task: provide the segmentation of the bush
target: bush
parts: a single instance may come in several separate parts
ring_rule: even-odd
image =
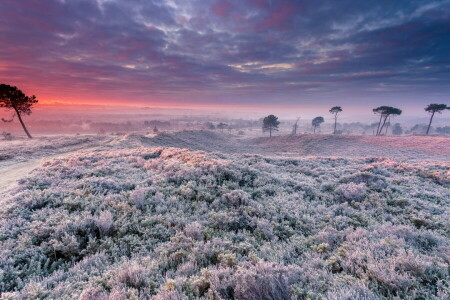
[[[202,297],[206,299],[438,299],[449,290],[450,240],[448,236],[448,216],[450,212],[450,191],[445,182],[437,180],[449,171],[446,163],[401,164],[381,159],[305,158],[297,159],[271,158],[254,155],[226,155],[171,148],[134,148],[126,141],[108,149],[76,154],[60,159],[50,160],[21,181],[19,186],[4,196],[0,219],[0,294],[12,299],[194,299]]]
[[[345,200],[350,201],[360,201],[364,199],[367,194],[367,188],[365,183],[356,184],[352,182],[347,184],[342,184],[336,188],[335,192],[338,197]]]

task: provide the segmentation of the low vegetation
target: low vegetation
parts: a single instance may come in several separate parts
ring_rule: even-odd
[[[380,158],[269,158],[257,155],[210,153],[176,148],[158,147],[84,152],[49,161],[20,182],[20,186],[4,200],[0,218],[0,291],[4,299],[334,299],[444,299],[449,293],[450,235],[450,183],[448,163],[402,163]]]

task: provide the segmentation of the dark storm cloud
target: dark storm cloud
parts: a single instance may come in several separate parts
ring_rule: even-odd
[[[356,98],[362,95],[373,98],[385,96],[387,92],[402,94],[404,98],[447,97],[450,91],[450,1],[303,1],[259,0],[237,1],[195,0],[191,1],[171,0],[133,0],[129,1],[107,0],[20,0],[1,0],[0,6],[0,81],[62,91],[81,97],[89,93],[103,97],[131,97],[135,102],[162,96],[177,102],[194,98],[200,101],[264,101],[276,97],[277,101],[288,103],[300,99]]]

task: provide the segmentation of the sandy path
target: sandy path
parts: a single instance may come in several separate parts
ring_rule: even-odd
[[[91,148],[86,148],[48,156],[29,160],[11,164],[7,165],[0,166],[0,195],[8,190],[12,188],[16,185],[18,180],[25,177],[33,170],[41,166],[43,162],[53,159],[58,158],[62,158],[70,155],[77,152],[96,147],[89,147]]]
[[[26,176],[30,172],[41,164],[41,159],[35,159],[22,163],[18,163],[1,170],[0,171],[0,194],[10,188],[14,187],[18,180]]]

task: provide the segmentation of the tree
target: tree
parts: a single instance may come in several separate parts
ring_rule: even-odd
[[[320,116],[317,117],[312,120],[312,125],[314,129],[314,133],[316,132],[316,128],[320,127],[320,124],[324,122],[324,118]]]
[[[228,124],[222,122],[218,124],[217,127],[219,129],[222,131],[224,131],[222,130],[228,127]]]
[[[300,118],[297,118],[297,119],[293,126],[292,131],[292,135],[296,135],[297,134],[298,124]]]
[[[208,122],[204,123],[204,128],[210,130],[214,130],[216,128],[214,124],[211,122]]]
[[[429,104],[424,110],[432,114],[431,115],[428,127],[426,133],[428,135],[432,122],[434,116],[436,112],[439,113],[446,109],[450,109],[446,104]]]
[[[392,116],[401,115],[402,111],[400,109],[388,106],[379,106],[381,107],[374,108],[373,111],[376,114],[380,114],[380,119],[377,127],[376,136],[382,135],[381,134],[383,129],[386,124],[387,120]]]
[[[34,104],[39,103],[35,96],[27,96],[19,89],[17,87],[4,84],[0,84],[0,107],[13,110],[18,118],[25,132],[30,139],[32,138],[24,123],[22,119],[22,114],[30,115],[32,111],[31,109]]]
[[[272,135],[272,131],[278,131],[278,125],[281,123],[278,121],[278,117],[277,117],[273,115],[269,115],[263,119],[263,132],[269,131],[270,138]]]
[[[337,106],[333,107],[328,111],[332,114],[334,114],[335,123],[334,124],[334,129],[333,134],[336,134],[337,118],[338,113],[342,112],[343,111],[341,107],[340,106]]]
[[[395,135],[399,135],[403,134],[403,130],[400,124],[399,123],[395,123],[392,129],[392,133]]]
[[[388,129],[391,125],[390,118],[391,117],[389,117],[385,125],[385,131],[384,135],[387,135]]]
[[[230,125],[227,127],[230,135],[231,135],[232,131],[234,128],[232,125]]]
[[[159,131],[157,127],[158,126],[154,126],[153,131],[154,133],[158,133]]]

